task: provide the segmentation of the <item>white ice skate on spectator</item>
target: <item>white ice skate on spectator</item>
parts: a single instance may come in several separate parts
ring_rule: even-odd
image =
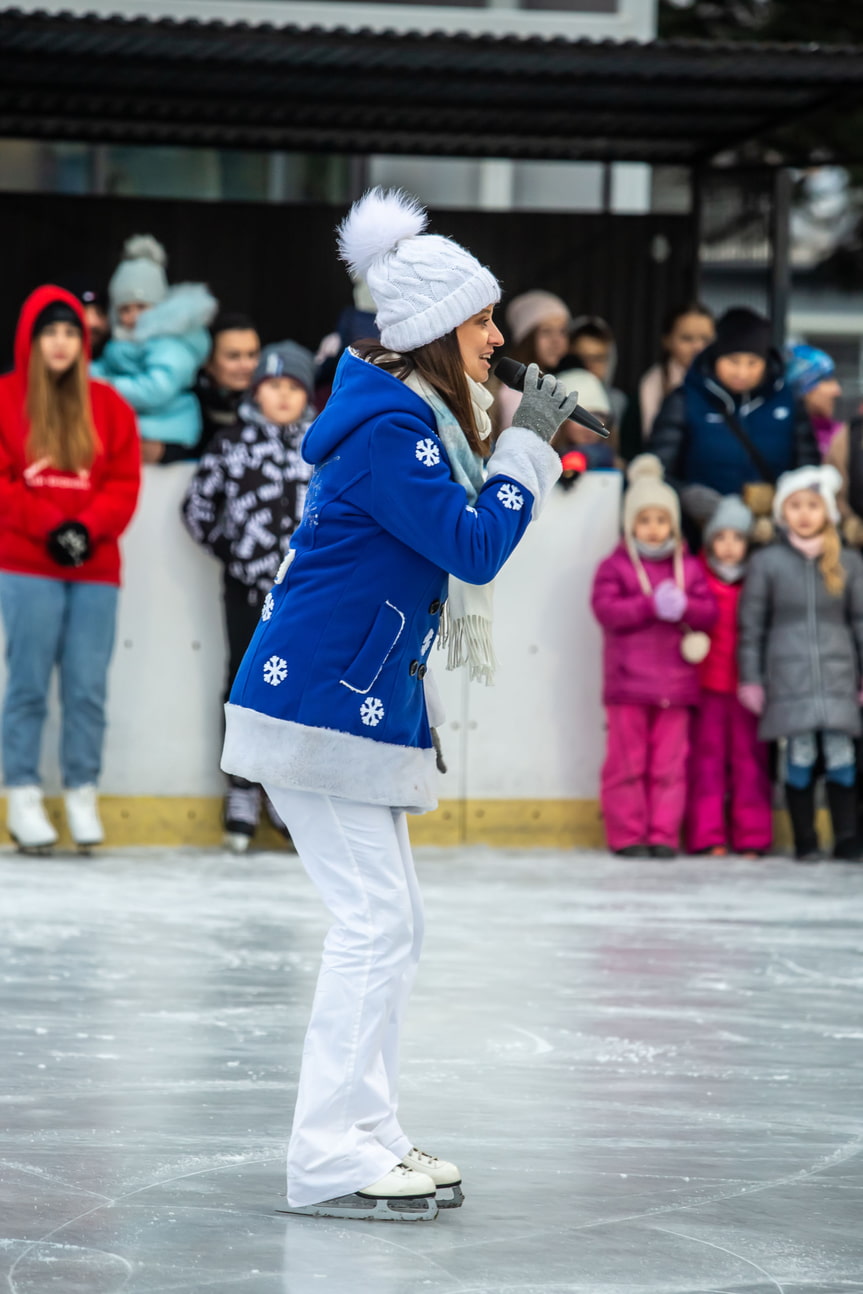
[[[455,1165],[413,1147],[409,1153],[404,1156],[403,1164],[407,1167],[431,1177],[436,1186],[436,1197],[439,1208],[460,1208],[464,1201],[464,1196],[461,1186],[461,1174]]]
[[[64,802],[67,821],[70,833],[75,844],[79,850],[87,850],[104,842],[104,832],[98,810],[96,785],[90,784],[66,790],[64,794]]]
[[[41,788],[36,785],[7,788],[7,830],[22,853],[48,853],[59,838],[46,813]]]
[[[287,1204],[277,1212],[346,1219],[411,1222],[433,1220],[438,1214],[434,1181],[425,1173],[417,1172],[403,1164],[398,1164],[376,1183],[362,1190],[316,1204],[296,1207]]]

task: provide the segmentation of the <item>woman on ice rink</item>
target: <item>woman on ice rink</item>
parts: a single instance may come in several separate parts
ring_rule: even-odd
[[[343,1218],[421,1221],[463,1201],[457,1167],[416,1149],[398,1123],[397,1092],[399,1037],[422,943],[422,909],[405,816],[436,807],[433,699],[426,696],[427,661],[449,594],[453,643],[464,644],[473,673],[489,670],[481,611],[491,603],[485,589],[523,536],[560,474],[559,458],[548,442],[577,403],[554,379],[529,368],[522,403],[483,468],[490,399],[484,388],[501,335],[492,318],[501,291],[490,271],[452,240],[424,233],[427,217],[415,199],[375,189],[356,203],[340,229],[340,254],[353,274],[365,278],[376,303],[381,343],[348,350],[339,363],[331,399],[303,442],[303,456],[315,467],[302,520],[235,681],[227,711],[224,771],[262,783],[290,831],[303,864],[332,915],[304,1051],[288,1161],[287,1212]]]

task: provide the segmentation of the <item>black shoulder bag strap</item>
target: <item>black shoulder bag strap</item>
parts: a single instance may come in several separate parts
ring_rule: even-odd
[[[747,453],[756,468],[765,482],[775,487],[777,480],[777,474],[770,466],[762,454],[753,443],[748,434],[734,416],[726,411],[722,411],[726,424]]]

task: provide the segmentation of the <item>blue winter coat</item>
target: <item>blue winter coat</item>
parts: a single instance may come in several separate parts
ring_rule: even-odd
[[[347,351],[339,363],[332,398],[303,441],[303,456],[315,466],[302,521],[239,671],[227,707],[223,770],[257,782],[312,791],[419,812],[436,807],[435,765],[423,683],[451,573],[468,583],[485,584],[496,575],[528,527],[535,504],[542,503],[561,471],[556,453],[532,432],[510,427],[500,437],[488,466],[488,479],[472,507],[462,486],[454,482],[431,408],[394,376]]]
[[[763,475],[725,421],[724,412],[732,413],[761,454],[775,478],[787,470],[821,462],[813,432],[803,404],[796,401],[784,375],[784,365],[778,352],[771,352],[763,384],[744,399],[731,395],[714,376],[715,355],[711,346],[693,363],[682,386],[667,396],[653,425],[649,447],[662,461],[668,479],[679,486],[696,484],[713,488],[721,494],[742,493],[745,484],[764,480]]]
[[[200,405],[193,391],[197,373],[209,354],[211,339],[206,326],[214,316],[218,303],[201,284],[185,284],[174,287],[163,301],[139,316],[131,340],[114,338],[108,342],[99,360],[92,365],[92,373],[110,382],[137,412],[141,438],[190,447],[198,443],[202,428]]]

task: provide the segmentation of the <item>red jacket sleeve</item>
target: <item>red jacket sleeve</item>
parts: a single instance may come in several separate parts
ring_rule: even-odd
[[[86,526],[93,540],[118,539],[130,522],[136,507],[140,487],[141,465],[140,439],[135,414],[129,405],[112,389],[99,383],[101,389],[96,423],[105,458],[101,465],[99,486],[89,504],[77,519]]]
[[[604,628],[619,631],[634,631],[656,622],[657,618],[652,598],[647,597],[641,590],[634,593],[623,585],[617,565],[613,556],[601,563],[596,573],[592,595],[592,607],[595,617]]]

